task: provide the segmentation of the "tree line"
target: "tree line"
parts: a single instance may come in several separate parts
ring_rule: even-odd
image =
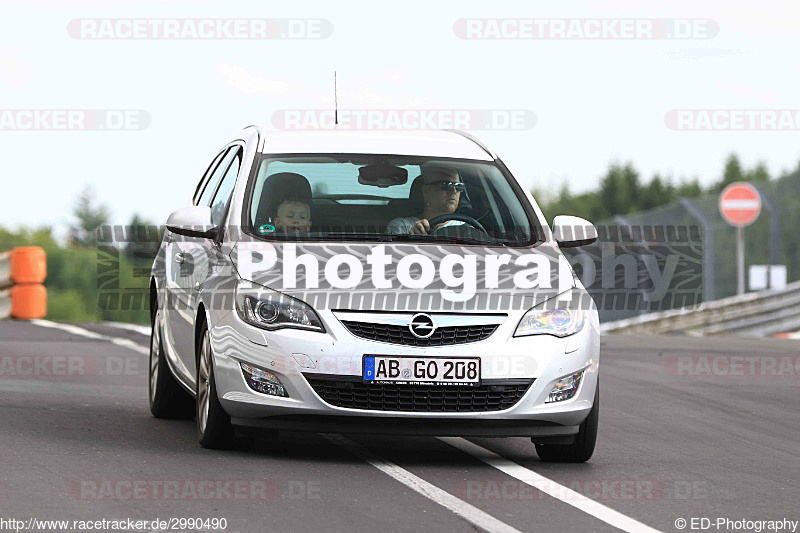
[[[16,246],[41,245],[48,253],[48,316],[56,320],[79,321],[112,320],[147,323],[148,313],[146,304],[134,309],[102,309],[98,304],[107,282],[98,272],[108,260],[96,246],[96,229],[111,223],[111,209],[97,200],[91,188],[85,188],[74,201],[71,221],[65,242],[55,239],[51,227],[23,228],[13,231],[0,227],[0,252]],[[556,193],[540,190],[532,191],[548,220],[559,214],[569,214],[583,217],[594,222],[602,222],[614,216],[644,211],[674,202],[681,198],[694,198],[707,194],[720,192],[726,185],[737,181],[764,182],[772,179],[764,162],[746,169],[735,154],[727,158],[721,176],[709,186],[703,187],[697,179],[674,181],[657,174],[645,182],[631,163],[612,164],[593,190],[574,194],[566,183]],[[143,238],[141,243],[128,244],[120,250],[113,268],[117,269],[115,282],[118,286],[146,292],[149,271],[159,245],[150,238]],[[141,229],[144,235],[155,224],[137,214],[128,222],[131,227]]]
[[[614,163],[610,165],[605,175],[601,177],[596,188],[585,192],[573,193],[566,182],[557,192],[534,188],[533,193],[548,220],[559,214],[568,214],[582,217],[594,222],[604,221],[614,216],[640,212],[672,203],[682,198],[696,198],[706,194],[719,193],[729,184],[739,181],[745,181],[753,183],[769,181],[771,178],[766,163],[760,162],[750,168],[745,168],[736,154],[731,154],[726,160],[721,177],[708,186],[703,187],[697,178],[676,181],[656,173],[649,181],[644,181],[640,173],[629,163]]]

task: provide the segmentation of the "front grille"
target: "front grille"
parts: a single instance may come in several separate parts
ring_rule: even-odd
[[[394,325],[370,323],[341,320],[345,327],[356,337],[382,342],[410,346],[440,346],[462,344],[484,340],[494,333],[498,326],[497,324],[485,325],[451,326],[437,328],[429,338],[419,338],[413,335],[407,325]]]
[[[497,411],[512,407],[520,400],[532,384],[534,380],[501,380],[487,381],[478,386],[416,385],[367,383],[358,378],[346,378],[339,376],[321,376],[313,374],[304,374],[308,382],[319,396],[327,403],[339,407],[369,410],[422,412],[474,412]]]

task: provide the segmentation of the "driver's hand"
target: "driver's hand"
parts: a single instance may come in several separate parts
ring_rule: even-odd
[[[410,234],[423,235],[427,235],[430,231],[430,225],[427,219],[421,219],[414,223],[409,233]]]

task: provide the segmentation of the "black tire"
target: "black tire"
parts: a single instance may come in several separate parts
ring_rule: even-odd
[[[169,419],[190,419],[194,417],[194,401],[190,394],[182,388],[170,371],[164,352],[163,341],[161,333],[159,311],[156,311],[151,330],[148,384],[148,391],[150,410],[154,417]]]
[[[596,390],[592,409],[584,422],[580,424],[579,431],[572,444],[565,445],[549,444],[535,444],[536,450],[540,460],[547,462],[563,462],[576,463],[588,461],[593,454],[596,442],[599,418],[599,383]]]
[[[209,334],[207,326],[203,324],[199,337],[197,363],[196,396],[196,414],[198,441],[203,448],[218,449],[231,448],[235,443],[234,429],[231,423],[230,416],[224,411],[218,397],[213,368],[213,355],[211,350]]]

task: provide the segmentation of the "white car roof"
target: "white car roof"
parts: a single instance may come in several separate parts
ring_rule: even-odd
[[[278,131],[261,129],[263,142],[261,152],[269,154],[308,153],[352,153],[410,155],[467,159],[486,161],[494,161],[494,154],[479,142],[465,134],[449,130],[404,130],[394,131],[314,130],[292,131]]]

